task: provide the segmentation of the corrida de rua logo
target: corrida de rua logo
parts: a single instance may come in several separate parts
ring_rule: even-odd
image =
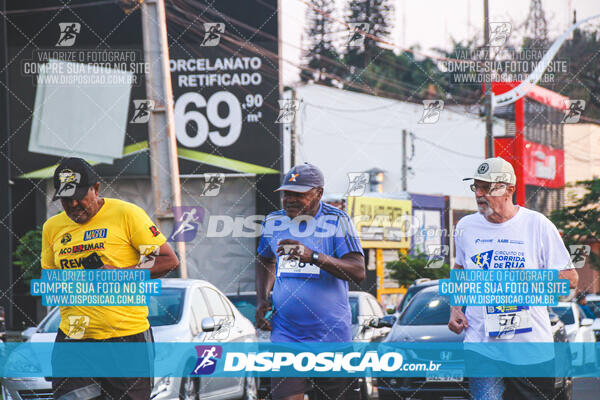
[[[525,254],[521,251],[500,251],[488,250],[488,251],[475,254],[471,258],[475,266],[484,270],[493,269],[521,269],[525,268]]]

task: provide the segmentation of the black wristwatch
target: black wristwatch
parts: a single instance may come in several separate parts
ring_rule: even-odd
[[[320,253],[313,251],[312,256],[311,254],[311,259],[312,263],[316,263],[318,262],[320,257]]]

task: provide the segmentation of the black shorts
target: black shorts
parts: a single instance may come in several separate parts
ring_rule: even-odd
[[[273,400],[277,400],[289,396],[310,392],[311,399],[320,400],[329,400],[333,399],[340,400],[360,400],[361,396],[359,378],[339,377],[314,378],[293,377],[289,378],[271,378],[271,388],[270,395]]]
[[[147,365],[135,365],[136,371],[143,371],[144,377],[135,378],[129,377],[107,378],[73,377],[63,378],[59,377],[61,365],[80,365],[90,361],[81,354],[74,354],[68,351],[68,347],[54,346],[52,354],[53,376],[52,381],[53,399],[58,400],[84,400],[93,399],[146,400],[150,399],[153,383],[153,377],[154,347],[145,345],[144,355],[136,355],[133,359],[148,359]],[[82,342],[127,342],[138,343],[142,342],[153,343],[152,329],[133,335],[102,340],[87,339],[77,340],[69,338],[59,328],[55,343]],[[105,356],[116,361],[122,363],[123,355],[109,354]]]

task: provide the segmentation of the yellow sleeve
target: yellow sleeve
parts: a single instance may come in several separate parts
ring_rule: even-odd
[[[139,252],[143,252],[144,247],[141,246],[157,245],[160,246],[167,241],[166,237],[160,232],[157,226],[143,209],[133,204],[127,211],[126,217],[131,245]]]
[[[41,267],[44,269],[58,269],[58,267],[54,265],[54,253],[52,244],[50,238],[50,230],[45,222],[42,229],[42,238],[41,261]]]

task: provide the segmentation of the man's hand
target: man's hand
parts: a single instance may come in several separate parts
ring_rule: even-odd
[[[272,309],[272,305],[268,302],[263,302],[258,304],[255,315],[256,327],[261,330],[271,331],[272,329],[269,321],[265,317],[266,313]]]
[[[450,319],[448,325],[449,329],[454,333],[459,334],[465,329],[469,327],[466,317],[459,306],[451,307]]]
[[[280,256],[287,255],[291,258],[294,258],[306,263],[310,263],[312,259],[313,250],[305,246],[300,242],[296,240],[289,239],[285,239],[278,242],[277,254]]]

